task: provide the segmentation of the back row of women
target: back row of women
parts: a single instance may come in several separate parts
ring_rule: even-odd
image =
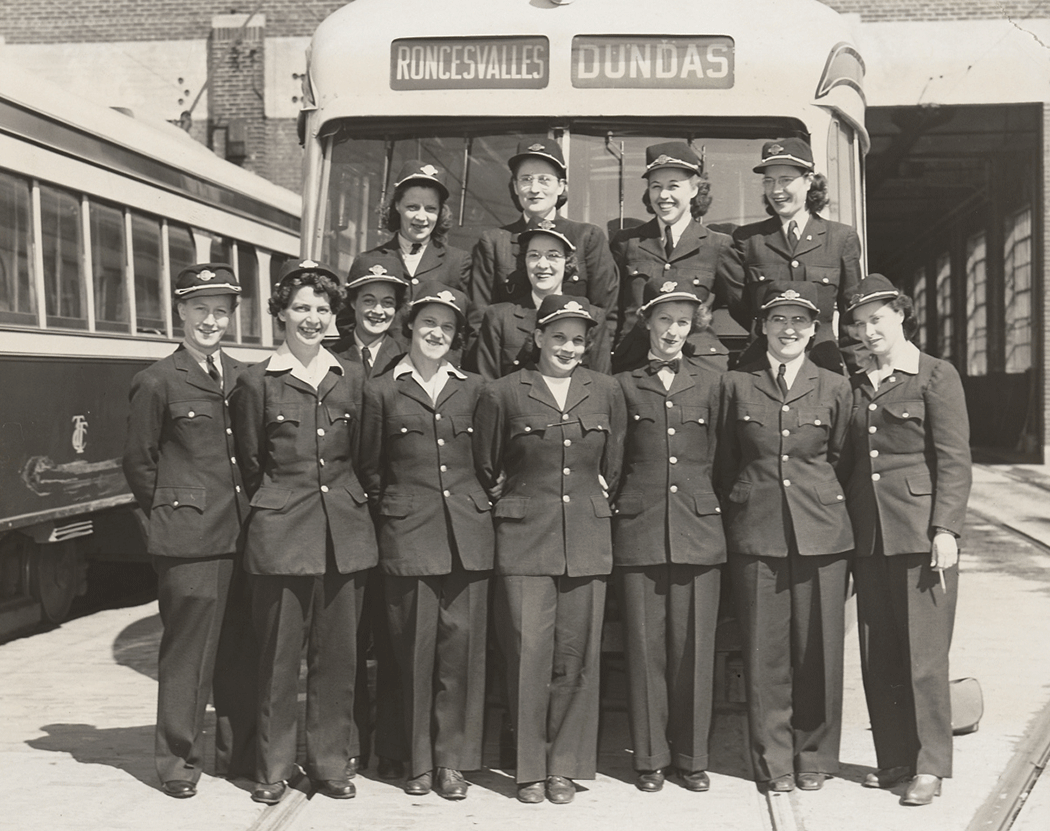
[[[358,630],[368,568],[379,565],[377,628],[387,625],[401,703],[393,739],[376,736],[376,751],[388,771],[403,765],[407,793],[466,797],[464,771],[480,768],[489,587],[514,730],[519,801],[569,803],[577,780],[595,777],[602,621],[610,575],[623,614],[632,746],[639,789],[659,792],[669,772],[689,791],[706,791],[715,633],[722,564],[728,563],[743,636],[754,777],[771,790],[817,789],[838,770],[845,598],[851,565],[858,593],[862,665],[879,767],[864,784],[886,788],[908,779],[904,804],[929,804],[952,769],[947,663],[957,588],[957,550],[970,484],[967,418],[961,384],[951,364],[924,355],[908,341],[915,324],[910,301],[880,274],[860,279],[856,234],[804,210],[822,199],[806,144],[791,138],[765,145],[758,168],[774,218],[728,237],[704,228],[690,212],[704,201],[700,165],[686,144],[649,147],[646,197],[657,219],[613,239],[620,289],[601,232],[555,214],[566,185],[560,151],[547,139],[524,143],[510,165],[523,220],[482,237],[472,258],[434,243],[448,197],[436,167],[414,163],[397,181],[390,217],[391,244],[356,258],[344,291],[334,270],[305,260],[288,268],[270,301],[286,339],[276,356],[241,375],[231,401],[237,456],[251,500],[244,555],[253,595],[260,644],[259,801],[277,802],[294,767],[294,740],[271,741],[274,714],[294,710],[297,624],[310,604],[306,769],[327,795],[345,798],[361,742],[352,725],[354,672],[331,651]],[[711,304],[721,295],[738,319],[750,308],[759,336],[731,372],[709,328]],[[831,325],[838,310],[862,346],[859,372],[847,381]],[[331,354],[321,343],[346,291],[353,322]],[[301,534],[301,517],[312,511],[327,528],[319,538]],[[282,575],[311,578],[309,589],[272,581]],[[614,340],[616,377],[604,374]],[[473,361],[489,380],[460,369]],[[488,304],[482,322],[472,298]]]

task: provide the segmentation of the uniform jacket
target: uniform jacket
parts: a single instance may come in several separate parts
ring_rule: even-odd
[[[850,392],[848,379],[818,367],[806,357],[784,402],[769,369],[768,358],[725,373],[720,422],[722,428],[717,475],[725,499],[728,552],[770,557],[786,557],[790,547],[786,529],[793,527],[798,552],[803,555],[826,555],[846,552],[853,548],[853,536],[845,503],[845,492],[835,473],[847,434],[850,406]]]
[[[247,498],[235,457],[235,449],[226,395],[183,347],[138,373],[132,381],[128,429],[123,460],[123,470],[136,500],[149,519],[148,550],[151,555],[192,558],[230,554],[238,550],[242,523],[247,514]],[[245,365],[221,352],[223,385],[231,391]]]
[[[521,293],[529,291],[528,275],[518,269],[518,236],[530,226],[520,217],[512,224],[483,232],[474,249],[470,283],[467,292],[473,303],[481,307],[514,300]],[[588,301],[606,311],[611,329],[615,324],[619,278],[605,234],[595,225],[567,219],[559,215],[554,218],[555,230],[565,235],[576,247],[577,273],[565,280],[562,289],[564,294],[586,297]]]
[[[409,275],[406,267],[405,276],[411,284],[406,301],[414,299],[416,288],[422,283],[428,281],[440,282],[450,287],[465,291],[471,269],[471,258],[469,253],[453,246],[436,243],[432,239],[423,252],[414,275]],[[379,251],[398,258],[404,264],[397,233],[384,243],[371,250]]]
[[[862,277],[861,250],[858,234],[851,226],[821,218],[811,214],[793,253],[785,238],[779,217],[771,217],[763,221],[738,228],[733,236],[740,269],[733,278],[738,284],[733,293],[740,303],[730,308],[734,316],[745,329],[752,331],[755,316],[761,303],[766,286],[770,280],[809,281],[818,286],[819,326],[813,342],[836,341],[833,319],[835,311],[843,312]]]
[[[492,494],[502,473],[507,477],[494,510],[496,526],[496,569],[500,574],[523,576],[590,576],[610,574],[612,565],[610,526],[611,508],[597,477],[603,475],[613,494],[620,474],[625,422],[624,397],[615,379],[578,367],[573,373],[564,412],[557,405],[538,370],[524,369],[489,384],[482,394],[477,413],[475,431],[475,457],[480,467],[481,481]]]
[[[654,218],[645,224],[620,231],[612,238],[611,249],[620,273],[619,328],[617,342],[637,324],[637,310],[642,303],[643,286],[651,278],[667,275],[668,279],[686,279],[697,289],[704,288],[710,293],[709,307],[716,303],[720,306],[737,304],[733,292],[737,288],[739,267],[734,267],[735,253],[730,236],[712,230],[693,219],[684,230],[669,258],[665,255],[663,238],[658,221]]]
[[[620,489],[615,505],[613,525],[614,564],[621,566],[651,566],[669,562],[708,565],[725,562],[726,552],[721,510],[712,481],[720,392],[720,376],[705,369],[691,359],[685,359],[667,391],[657,375],[648,373],[648,365],[617,375],[627,406],[627,432]]]
[[[489,497],[478,480],[473,457],[474,413],[483,381],[478,375],[468,374],[465,380],[450,374],[435,404],[409,373],[396,378],[391,371],[372,378],[365,386],[362,431],[361,472],[370,498],[378,503],[378,538],[382,571],[399,576],[442,575],[453,571],[453,539],[463,568],[473,571],[492,569],[495,544]]]
[[[487,380],[495,380],[532,363],[537,314],[531,294],[527,297],[515,302],[498,303],[485,309],[483,320],[478,332],[476,362],[478,372]],[[583,357],[583,365],[599,373],[608,374],[610,370],[610,352],[605,313],[601,308],[591,307],[597,322],[593,341]]]
[[[364,363],[360,351],[354,338],[352,328],[330,347],[330,351],[347,362],[359,364],[364,372],[366,378],[379,375],[393,367],[408,349],[399,333],[395,336],[393,325],[384,337],[378,354],[372,356],[372,365],[370,370]]]
[[[342,373],[331,368],[316,390],[287,371],[270,372],[266,360],[242,373],[230,402],[240,463],[251,502],[245,547],[245,567],[250,573],[276,575],[320,575],[326,572],[326,540],[331,535],[338,572],[346,574],[376,565],[378,554],[366,496],[357,476],[363,373],[361,365],[341,362]]]
[[[898,369],[875,390],[864,372],[853,376],[853,407],[846,463],[853,465],[846,496],[857,540],[857,554],[866,555],[873,553],[877,533],[881,533],[883,552],[888,555],[929,551],[934,527],[941,527],[961,536],[972,479],[969,428],[964,391],[956,369],[948,362],[921,353],[916,376]]]

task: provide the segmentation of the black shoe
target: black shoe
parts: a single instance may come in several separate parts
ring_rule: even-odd
[[[438,767],[436,771],[434,790],[441,797],[451,800],[461,800],[466,798],[467,794],[468,784],[460,771],[452,768]]]
[[[707,772],[702,770],[689,772],[680,769],[679,774],[684,788],[693,792],[707,792],[710,788],[710,781]]]
[[[537,782],[518,784],[517,789],[517,798],[519,802],[530,804],[542,803],[545,798],[545,784],[542,780]]]
[[[636,787],[643,792],[655,793],[661,791],[665,781],[665,775],[662,769],[646,771],[638,771],[636,779]]]
[[[377,763],[377,773],[380,778],[386,780],[398,779],[404,776],[404,767],[401,761],[381,756],[379,756]]]
[[[873,773],[868,773],[862,783],[864,787],[871,788],[890,789],[903,782],[911,776],[911,769],[906,766],[898,766],[894,767],[880,769]]]
[[[793,791],[795,788],[794,778],[792,774],[786,774],[770,780],[766,783],[768,792],[784,793]]]
[[[795,780],[797,785],[800,790],[811,791],[819,790],[823,787],[824,781],[828,778],[826,774],[814,772],[801,772],[795,774]]]
[[[902,805],[915,806],[929,805],[933,799],[941,794],[941,778],[930,774],[918,774],[910,782],[904,795],[900,801]]]
[[[356,794],[356,789],[354,784],[348,778],[343,779],[321,780],[313,780],[313,785],[316,791],[325,796],[335,799],[348,799],[353,798]]]
[[[187,780],[172,780],[163,783],[162,789],[165,794],[174,798],[181,799],[191,798],[196,795],[197,791],[195,783]]]
[[[415,796],[421,796],[430,793],[432,786],[432,773],[428,771],[418,776],[407,779],[404,788],[405,793]]]
[[[251,799],[256,802],[271,805],[279,803],[284,795],[287,788],[285,782],[281,781],[276,783],[268,784],[263,783],[258,785],[251,795]]]
[[[566,804],[571,802],[575,795],[575,787],[571,779],[560,776],[553,775],[547,777],[545,788],[546,796],[549,801],[554,804]]]

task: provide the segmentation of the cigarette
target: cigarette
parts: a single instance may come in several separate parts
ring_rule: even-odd
[[[941,588],[946,594],[946,586],[943,569],[937,569],[938,574]]]

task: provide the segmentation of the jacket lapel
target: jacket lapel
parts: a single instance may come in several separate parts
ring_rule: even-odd
[[[197,363],[186,349],[180,347],[173,355],[176,368],[185,373],[185,379],[189,385],[214,394],[222,394],[222,389]],[[224,371],[227,365],[223,363]]]
[[[635,370],[632,374],[635,380],[636,387],[640,390],[650,391],[655,393],[662,397],[666,397],[667,392],[664,388],[657,374],[650,374],[646,365]]]
[[[794,255],[797,257],[823,247],[827,231],[827,224],[818,217],[811,215],[808,220],[802,235],[795,248]]]
[[[580,373],[574,372],[571,379],[565,406],[564,411],[566,413],[571,411],[589,396],[590,379],[580,375]]]
[[[681,357],[682,366],[679,371],[675,374],[670,387],[667,392],[668,395],[675,395],[685,391],[695,386],[696,384],[694,371],[689,365],[684,357]]]
[[[420,261],[417,266],[416,272],[413,276],[421,280],[426,279],[425,275],[430,272],[440,269],[443,264],[445,255],[445,250],[431,242],[423,251]]]
[[[450,374],[444,386],[439,394],[435,409],[439,410],[454,396],[461,391],[463,382],[462,379]]]
[[[701,240],[708,235],[707,229],[702,225],[695,221],[691,221],[686,227],[673,250],[671,260],[674,261],[694,254],[699,248],[701,244]]]
[[[660,227],[658,222],[654,219],[647,223],[642,229],[642,233],[638,245],[640,249],[660,261],[666,262],[667,258],[664,250],[664,246],[660,234]]]
[[[431,411],[435,409],[434,405],[429,396],[419,385],[409,372],[397,378],[397,387],[399,392],[409,398]]]
[[[557,412],[561,411],[554,398],[539,372],[534,370],[521,370],[517,373],[521,383],[530,387],[528,397],[544,404]]]
[[[774,217],[767,220],[763,223],[763,236],[766,246],[784,258],[790,259],[794,256],[784,237],[783,231],[779,219]]]
[[[791,402],[800,399],[808,393],[815,389],[819,374],[815,366],[807,357],[795,378],[793,383],[788,392],[786,401]]]

